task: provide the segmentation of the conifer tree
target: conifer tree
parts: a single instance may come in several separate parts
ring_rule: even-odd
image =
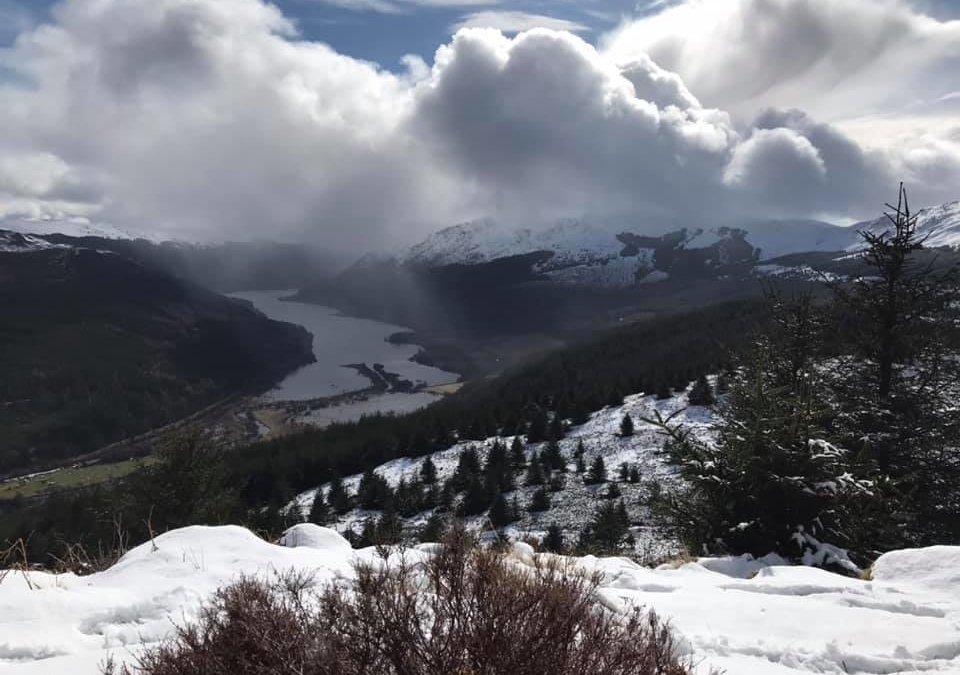
[[[342,516],[352,509],[351,500],[343,483],[339,476],[335,476],[330,482],[328,497],[328,502],[335,513]]]
[[[424,460],[421,466],[420,473],[421,480],[424,484],[433,485],[437,479],[437,469],[431,457],[427,456]]]
[[[522,442],[519,436],[515,436],[510,447],[510,457],[511,465],[514,471],[517,472],[523,471],[526,467],[526,453]]]
[[[373,470],[368,470],[362,475],[357,492],[357,500],[360,508],[371,510],[381,510],[393,505],[394,497],[393,491],[385,479]]]
[[[524,481],[526,486],[542,485],[545,479],[542,465],[539,457],[537,453],[534,452],[528,464],[526,476]]]
[[[551,503],[550,497],[546,489],[538,488],[533,494],[529,508],[530,513],[534,513],[546,511],[550,509]]]
[[[458,458],[458,465],[450,481],[451,486],[456,492],[463,491],[472,480],[478,478],[481,473],[481,468],[479,456],[475,448],[471,446],[464,449],[460,454]]]
[[[550,440],[547,444],[544,450],[541,454],[541,461],[546,471],[555,471],[566,472],[566,462],[562,455],[559,443],[555,440]]]
[[[582,458],[585,454],[586,450],[582,439],[578,441],[577,445],[573,454],[574,458]]]
[[[668,429],[668,450],[679,466],[689,488],[662,501],[669,506],[661,511],[676,525],[677,532],[693,552],[710,551],[762,555],[773,550],[788,558],[825,555],[822,541],[846,548],[856,524],[850,520],[849,509],[854,502],[870,500],[871,487],[850,455],[832,442],[829,429],[831,412],[822,397],[824,390],[814,363],[821,327],[820,318],[809,295],[798,295],[785,299],[771,291],[772,323],[759,337],[735,377],[717,425],[718,435],[715,443],[703,443],[686,430]]]
[[[584,479],[584,483],[588,485],[603,483],[607,481],[607,476],[605,464],[602,456],[597,455],[592,462],[589,470]]]
[[[548,433],[550,441],[557,441],[563,439],[566,431],[563,419],[559,413],[560,412],[555,412],[551,419]]]
[[[318,489],[309,513],[308,520],[312,523],[323,526],[327,524],[330,520],[330,511],[322,490]]]
[[[440,513],[432,513],[419,534],[419,541],[427,543],[437,543],[441,541],[446,529],[446,520]]]
[[[491,505],[488,516],[492,525],[496,528],[501,528],[515,521],[514,515],[506,500],[502,494],[498,494]]]
[[[711,386],[705,375],[701,375],[696,381],[688,396],[688,402],[690,405],[703,406],[709,406],[715,404],[715,397]]]
[[[490,504],[489,494],[483,482],[478,477],[473,477],[467,485],[459,511],[462,516],[467,516],[478,515],[484,512]]]
[[[548,527],[546,535],[542,543],[542,547],[545,551],[558,554],[564,553],[565,545],[563,533],[558,525],[553,524]]]
[[[626,413],[623,417],[620,424],[620,437],[631,437],[634,433],[634,423],[629,413]]]
[[[586,472],[586,466],[585,461],[583,455],[580,455],[576,457],[575,469],[577,474],[582,474]]]
[[[922,545],[960,538],[960,450],[956,441],[960,433],[960,362],[957,358],[958,301],[960,297],[960,270],[954,262],[924,248],[924,238],[917,233],[918,216],[912,213],[902,184],[898,200],[887,215],[891,229],[887,232],[861,231],[865,248],[861,259],[867,269],[863,276],[848,285],[833,284],[842,354],[828,372],[842,412],[838,422],[845,446],[875,461],[881,475],[889,479],[885,504],[896,506],[883,519],[890,526],[872,534],[884,548]]]
[[[546,413],[542,409],[538,408],[531,417],[528,425],[526,437],[527,443],[535,443],[547,440],[547,432],[548,422]]]

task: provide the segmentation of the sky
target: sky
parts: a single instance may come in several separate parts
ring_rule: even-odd
[[[532,227],[566,216],[640,230],[671,225],[730,224],[745,218],[814,218],[847,223],[876,215],[903,179],[917,205],[960,199],[960,0],[275,0],[0,0],[0,223],[103,223],[161,238],[208,240],[266,238],[313,243],[347,251],[383,250],[413,242],[441,227],[483,216]]]

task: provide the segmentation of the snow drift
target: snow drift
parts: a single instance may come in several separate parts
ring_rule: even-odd
[[[960,546],[889,552],[874,564],[872,582],[853,579],[810,568],[789,567],[772,557],[757,561],[747,558],[707,559],[649,570],[622,558],[580,558],[579,564],[603,572],[600,601],[615,611],[642,604],[671,620],[684,646],[705,673],[711,667],[738,674],[942,672],[960,673],[960,595],[959,590]],[[94,675],[108,653],[124,660],[142,645],[164,639],[174,624],[192,620],[211,592],[244,574],[267,576],[291,570],[309,570],[321,581],[349,582],[354,560],[370,560],[377,554],[371,549],[355,550],[335,532],[312,525],[299,525],[287,532],[279,545],[266,542],[241,527],[189,527],[167,533],[130,551],[113,568],[87,577],[11,571],[0,583],[0,674]],[[530,558],[530,548],[518,543],[513,554],[521,562]],[[410,555],[429,556],[433,545],[420,545]]]

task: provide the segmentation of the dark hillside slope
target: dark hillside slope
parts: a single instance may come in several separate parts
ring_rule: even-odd
[[[226,298],[120,256],[81,248],[55,248],[42,250],[0,253],[0,475],[14,469],[38,468],[51,461],[64,460],[184,416],[235,391],[269,384],[313,358],[309,333],[299,327],[269,320],[246,303]]]

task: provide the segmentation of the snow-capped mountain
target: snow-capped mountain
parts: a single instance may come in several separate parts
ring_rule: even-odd
[[[513,228],[493,220],[485,219],[465,223],[441,230],[403,252],[398,258],[399,262],[420,266],[433,267],[455,264],[474,265],[533,252],[546,252],[550,255],[535,264],[533,270],[559,283],[620,287],[665,280],[679,267],[689,273],[691,260],[697,266],[720,270],[732,265],[750,264],[797,252],[842,250],[850,245],[855,234],[852,230],[817,221],[754,221],[735,227],[681,228],[670,231],[663,228],[638,228],[609,227],[573,219],[563,220],[545,229]]]
[[[21,253],[56,248],[68,248],[66,245],[54,244],[36,236],[5,230],[0,230],[0,252],[7,253]]]
[[[917,213],[917,232],[920,237],[925,239],[924,245],[928,247],[948,247],[956,249],[960,246],[960,199],[934,207],[923,209]],[[855,231],[863,230],[878,233],[891,230],[890,220],[884,215],[874,220],[860,223],[851,228]],[[859,242],[854,242],[850,247],[857,248]]]
[[[95,223],[85,219],[42,219],[2,218],[0,222],[0,229],[26,234],[40,236],[57,234],[75,238],[92,237],[107,239],[146,239],[150,241],[160,241],[143,233],[116,227],[106,223]]]
[[[428,268],[454,264],[477,265],[508,257],[540,252],[550,254],[534,264],[533,271],[560,283],[621,287],[664,280],[678,273],[689,275],[692,269],[726,275],[733,265],[740,272],[788,255],[856,250],[862,246],[859,230],[882,231],[889,228],[889,220],[882,217],[850,226],[840,226],[817,220],[746,220],[730,226],[696,227],[630,226],[620,222],[616,226],[573,219],[562,220],[546,228],[512,227],[491,219],[470,221],[436,232],[396,257],[394,261]],[[918,230],[930,247],[960,247],[960,200],[919,211]]]

